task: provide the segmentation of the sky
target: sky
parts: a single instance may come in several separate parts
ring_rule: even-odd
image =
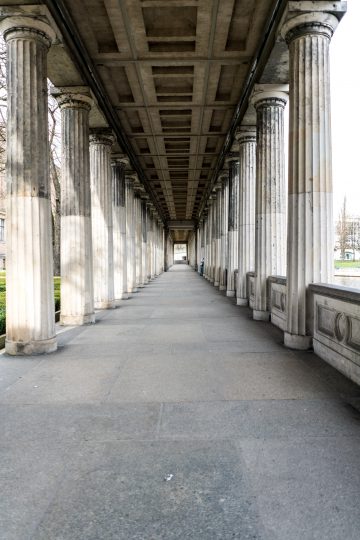
[[[334,218],[337,219],[345,195],[347,200],[347,209],[350,214],[360,215],[360,162],[358,158],[360,154],[360,101],[359,97],[360,91],[360,44],[358,35],[360,30],[360,0],[348,0],[348,9],[335,32],[331,42],[330,52],[332,128],[333,170],[334,204]]]

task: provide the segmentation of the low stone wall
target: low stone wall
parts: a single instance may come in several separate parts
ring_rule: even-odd
[[[255,273],[253,272],[248,272],[247,275],[247,289],[249,297],[249,306],[252,310],[254,308],[255,292],[254,286],[255,278]]]
[[[269,310],[271,314],[271,322],[285,332],[286,327],[287,311],[286,307],[287,293],[287,286],[286,277],[280,276],[271,276],[268,280],[268,300]]]
[[[350,289],[338,286],[312,284],[309,288],[312,299],[312,305],[313,347],[316,354],[358,384],[360,384],[360,291],[356,289]]]

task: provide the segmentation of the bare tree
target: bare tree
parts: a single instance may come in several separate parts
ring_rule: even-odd
[[[336,230],[338,237],[339,248],[341,253],[341,259],[345,259],[345,252],[349,245],[348,236],[349,238],[349,224],[347,212],[346,207],[346,197],[344,197],[342,208],[340,212],[339,218],[336,225]]]

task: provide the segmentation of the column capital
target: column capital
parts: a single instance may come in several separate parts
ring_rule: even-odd
[[[91,128],[90,131],[90,144],[99,144],[106,145],[110,147],[112,146],[115,141],[115,137],[111,129],[109,128]]]
[[[239,161],[239,154],[236,152],[229,152],[225,157],[225,161],[224,159],[226,166],[230,167],[229,166],[230,163],[236,161],[234,162]]]
[[[50,93],[57,101],[61,110],[67,108],[83,108],[87,110],[90,110],[93,104],[93,100],[90,93],[90,89],[85,86],[69,86],[67,87],[55,87],[51,88]]]
[[[244,125],[246,126],[242,126],[238,127],[236,132],[235,137],[239,144],[240,145],[246,143],[252,142],[256,142],[256,127],[254,124],[253,126],[249,125]]]
[[[256,109],[261,106],[274,105],[280,106],[284,108],[288,100],[289,84],[255,84],[250,100],[251,103]]]
[[[288,44],[295,39],[308,34],[316,34],[324,36],[330,40],[337,27],[339,22],[336,16],[329,13],[309,12],[294,17],[285,22],[281,29],[281,34],[282,36]]]
[[[125,154],[111,154],[111,161],[112,165],[122,165],[125,169],[130,165],[130,161],[127,155]]]
[[[52,42],[54,42],[56,38],[56,34],[54,30],[45,19],[40,19],[32,15],[26,16],[13,16],[11,15],[4,18],[0,21],[0,33],[2,33],[6,42],[12,39],[26,38],[31,39],[36,39],[43,42],[49,49]]]
[[[228,181],[229,177],[229,170],[224,168],[219,173],[219,178],[218,176],[219,181],[223,184],[227,181]]]

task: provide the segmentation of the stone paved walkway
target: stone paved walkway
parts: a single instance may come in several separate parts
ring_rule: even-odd
[[[268,324],[252,321],[248,310],[236,306],[188,267],[178,264],[121,305],[119,309],[99,313],[96,326],[62,331],[58,353],[32,359],[0,357],[0,540],[159,540],[226,540],[230,539],[295,540],[359,540],[360,531],[360,389],[312,354],[291,352],[282,346],[282,334]]]

